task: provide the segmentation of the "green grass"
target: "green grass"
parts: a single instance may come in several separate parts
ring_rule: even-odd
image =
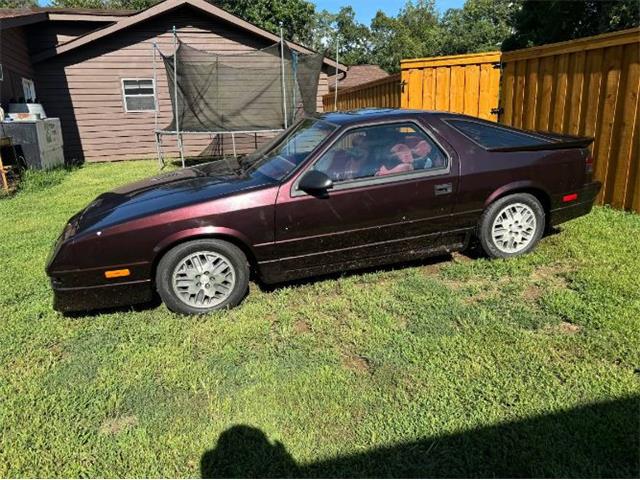
[[[640,346],[640,216],[602,208],[562,227],[560,233],[544,239],[535,253],[510,261],[471,260],[463,256],[264,291],[252,284],[249,296],[237,310],[188,319],[171,313],[164,307],[67,318],[51,310],[51,293],[43,267],[50,248],[65,221],[100,192],[157,172],[153,161],[94,165],[50,174],[30,174],[18,194],[0,203],[0,477],[132,477],[190,477],[202,475],[445,476],[639,476]]]

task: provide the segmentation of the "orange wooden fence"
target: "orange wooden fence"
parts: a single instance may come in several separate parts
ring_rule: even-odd
[[[640,91],[640,29],[633,29],[582,39],[505,53],[501,56],[503,64],[501,105],[504,111],[499,120],[506,124],[526,129],[596,137],[592,148],[595,160],[594,176],[603,182],[603,189],[598,200],[616,207],[640,211],[639,95]]]
[[[595,159],[595,177],[604,183],[599,201],[616,207],[640,212],[640,28],[503,53],[495,52],[420,59],[403,61],[401,77],[395,76],[339,92],[338,110],[368,107],[397,107],[458,112],[492,120],[525,129],[590,136],[595,138],[592,148]],[[332,93],[324,97],[325,110],[334,110]],[[502,113],[498,116],[494,112],[499,103]],[[493,68],[500,63],[503,70]]]
[[[483,53],[408,60],[401,61],[401,66],[403,90],[401,100],[402,108],[408,108],[447,111],[466,114],[490,120],[498,120],[497,111],[499,99],[500,73],[500,52],[488,52]]]
[[[400,93],[401,89],[400,80],[400,74],[391,75],[391,76],[370,82],[347,89],[342,90],[338,89],[338,105],[337,110],[349,110],[368,107],[391,108],[400,108]],[[324,111],[332,111],[336,110],[335,103],[335,92],[331,92],[323,97],[323,101]]]

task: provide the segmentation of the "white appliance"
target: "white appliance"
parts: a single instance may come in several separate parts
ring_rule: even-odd
[[[63,141],[60,122],[59,118],[48,118],[44,120],[27,120],[2,122],[0,126],[0,133],[6,136],[12,137],[12,142],[18,155],[23,157],[28,167],[36,169],[49,169],[58,166],[64,165]]]

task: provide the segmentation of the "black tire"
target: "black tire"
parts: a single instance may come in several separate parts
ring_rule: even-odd
[[[201,239],[182,243],[164,254],[158,265],[156,273],[156,288],[165,305],[173,312],[189,315],[205,314],[214,311],[233,307],[239,304],[247,293],[249,280],[249,267],[247,259],[241,249],[226,241],[215,239]],[[173,289],[172,280],[174,271],[185,258],[197,252],[211,252],[223,256],[228,262],[233,270],[235,278],[235,283],[225,300],[212,307],[196,307],[184,302]]]
[[[527,193],[516,193],[501,198],[489,205],[482,215],[478,227],[478,237],[483,250],[490,258],[509,258],[525,254],[533,250],[542,237],[545,230],[545,210],[535,196]],[[521,249],[515,252],[505,251],[493,238],[492,229],[498,215],[507,207],[516,204],[522,204],[529,207],[535,218],[535,228],[528,244]]]

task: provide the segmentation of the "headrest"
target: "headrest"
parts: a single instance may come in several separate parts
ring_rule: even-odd
[[[414,154],[417,158],[421,158],[424,157],[430,153],[431,149],[431,148],[428,142],[424,140],[420,140],[412,149],[412,150]]]

